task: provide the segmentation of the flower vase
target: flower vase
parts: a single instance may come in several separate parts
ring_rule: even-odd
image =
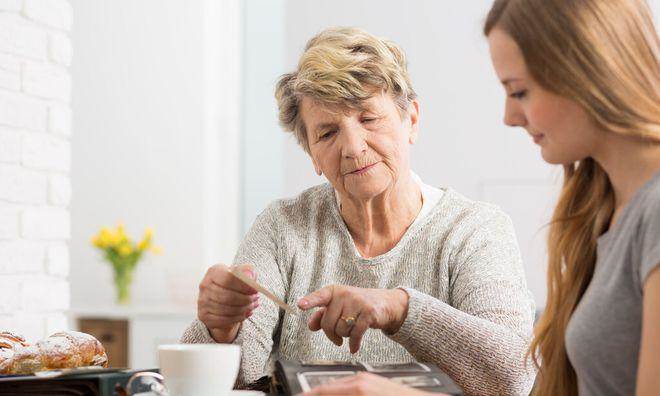
[[[131,298],[130,288],[132,281],[132,271],[125,269],[120,270],[116,270],[114,276],[115,283],[117,295],[117,300],[118,304],[123,305],[129,305]]]

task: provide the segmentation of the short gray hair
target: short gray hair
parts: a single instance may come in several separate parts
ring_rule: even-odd
[[[405,112],[416,96],[409,77],[405,55],[401,48],[391,41],[376,37],[361,29],[350,28],[331,28],[324,30],[309,40],[302,55],[295,71],[284,75],[278,81],[275,93],[279,111],[279,121],[285,131],[292,132],[303,149],[309,153],[309,144],[305,127],[300,116],[300,103],[305,96],[321,104],[337,107],[361,108],[361,103],[373,95],[375,90],[386,92],[392,96],[400,112]]]

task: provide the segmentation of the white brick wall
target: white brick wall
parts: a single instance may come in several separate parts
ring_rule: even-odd
[[[70,295],[68,276],[70,266],[69,257],[71,183],[70,179],[71,147],[71,77],[69,69],[72,58],[72,48],[70,36],[73,14],[69,0],[0,0],[0,331],[9,330],[22,334],[32,341],[67,327],[65,312],[69,307]]]
[[[20,144],[21,134],[17,131],[0,127],[0,163],[17,163],[20,159]]]
[[[0,207],[0,243],[4,240],[10,239],[14,239],[18,238],[19,234],[19,224],[20,210],[15,209]],[[1,266],[4,260],[0,260],[0,264]]]
[[[48,131],[52,133],[61,135],[70,136],[71,132],[71,110],[69,106],[58,105],[56,104],[51,106],[50,106],[48,114]]]
[[[4,54],[0,54],[0,87],[15,91],[20,91],[21,83],[21,73],[20,75],[21,65],[18,59],[12,56]]]

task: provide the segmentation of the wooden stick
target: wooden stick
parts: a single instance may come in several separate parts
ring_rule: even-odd
[[[287,312],[292,315],[297,315],[298,313],[291,307],[272,293],[267,289],[249,277],[241,271],[236,269],[229,270],[235,276],[245,283],[259,292],[263,294],[272,301]]]

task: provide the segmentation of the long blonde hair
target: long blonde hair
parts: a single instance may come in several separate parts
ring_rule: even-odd
[[[532,77],[545,89],[574,101],[584,109],[598,127],[605,131],[621,134],[656,143],[660,142],[660,43],[648,5],[642,0],[496,0],[490,10],[483,29],[486,36],[494,29],[502,29],[517,43]],[[564,165],[564,184],[550,224],[548,244],[547,306],[537,325],[529,352],[539,371],[535,391],[536,395],[577,395],[577,379],[566,353],[565,344],[565,331],[570,318],[592,277],[596,258],[597,238],[607,230],[615,207],[613,188],[607,174],[593,158],[587,158],[572,164]]]

